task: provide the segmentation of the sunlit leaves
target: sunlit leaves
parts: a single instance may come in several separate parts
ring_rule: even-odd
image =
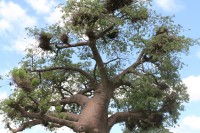
[[[158,15],[152,10],[147,1],[125,1],[125,3],[120,3],[122,1],[117,1],[120,5],[105,5],[111,2],[116,2],[112,0],[108,1],[94,0],[68,0],[66,5],[62,6],[63,17],[62,24],[58,23],[42,29],[35,28],[27,28],[28,35],[36,40],[36,45],[32,45],[26,50],[27,54],[20,63],[20,68],[14,68],[11,73],[12,79],[16,86],[11,96],[1,103],[1,109],[7,116],[6,118],[19,122],[26,119],[21,117],[19,112],[14,112],[15,106],[21,106],[28,112],[32,112],[44,114],[51,112],[57,117],[65,119],[68,117],[60,112],[64,111],[80,114],[82,108],[77,104],[72,103],[64,105],[59,104],[52,107],[48,104],[52,101],[64,99],[78,93],[83,90],[88,90],[82,95],[92,98],[96,94],[97,84],[104,83],[103,77],[111,83],[113,80],[111,91],[115,89],[110,106],[112,111],[138,111],[143,113],[143,115],[149,117],[144,120],[130,121],[140,132],[142,128],[148,129],[152,124],[145,123],[146,119],[151,121],[155,127],[161,126],[162,121],[173,125],[178,119],[180,112],[183,108],[182,103],[188,101],[188,96],[186,88],[180,79],[179,71],[183,65],[180,59],[180,54],[188,52],[190,46],[196,42],[191,39],[181,35],[182,29],[181,25],[175,25],[172,17]],[[110,28],[107,33],[101,32]],[[97,49],[91,50],[95,44]],[[64,34],[64,40],[59,37]],[[155,121],[156,116],[161,119]],[[117,82],[113,81],[114,77]],[[46,39],[46,42],[41,45]],[[101,58],[97,55],[100,54]]]

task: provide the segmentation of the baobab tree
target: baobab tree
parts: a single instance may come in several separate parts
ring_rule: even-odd
[[[188,101],[187,89],[180,79],[179,71],[183,65],[180,59],[180,54],[188,52],[189,46],[195,44],[193,40],[180,34],[182,30],[181,25],[175,25],[171,17],[158,15],[151,8],[149,1],[135,0],[67,0],[65,5],[60,5],[63,13],[62,24],[58,23],[43,29],[32,28],[28,28],[29,35],[37,40],[37,47],[32,47],[27,50],[27,54],[21,62],[21,66],[12,70],[10,74],[16,87],[8,98],[1,102],[1,109],[8,127],[12,132],[17,132],[38,125],[42,125],[51,130],[62,127],[70,127],[74,132],[97,133],[109,133],[114,124],[122,123],[127,131],[134,132],[146,131],[150,129],[163,128],[176,124],[180,114],[183,109],[183,103]],[[9,123],[14,123],[19,127],[15,129]]]

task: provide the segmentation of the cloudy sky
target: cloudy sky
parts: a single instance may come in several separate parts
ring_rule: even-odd
[[[10,71],[14,66],[17,66],[20,60],[24,55],[24,50],[27,45],[32,45],[34,42],[34,40],[27,38],[24,28],[33,26],[44,27],[46,23],[51,24],[59,21],[59,17],[62,15],[59,10],[54,8],[59,2],[63,2],[65,0],[0,0],[0,62],[0,75],[4,75]],[[193,46],[190,50],[190,55],[182,57],[183,61],[187,64],[180,72],[182,78],[184,82],[188,87],[188,91],[190,95],[190,102],[187,104],[184,112],[182,112],[181,118],[179,122],[179,126],[170,130],[176,133],[200,133],[200,87],[200,69],[199,71],[200,63],[200,46]],[[154,0],[154,7],[156,10],[164,15],[175,15],[175,23],[183,25],[186,30],[183,34],[189,37],[196,38],[200,38],[200,17],[196,14],[200,12],[199,4],[200,6],[200,1],[196,0]],[[0,82],[0,86],[3,86],[0,89],[0,98],[6,98],[9,94],[9,78],[5,78],[5,80]],[[23,133],[45,132],[43,128],[38,126],[30,130],[25,130]],[[120,127],[116,126],[112,131],[114,133],[120,133]],[[7,130],[0,126],[0,132],[6,132]],[[64,129],[62,129],[57,132],[60,133],[64,133]]]

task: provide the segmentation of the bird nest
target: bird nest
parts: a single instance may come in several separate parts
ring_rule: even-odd
[[[75,26],[83,26],[88,25],[89,26],[93,24],[98,20],[98,16],[92,13],[82,12],[78,11],[80,12],[75,13],[72,18],[72,25]]]
[[[45,51],[53,50],[52,49],[51,45],[50,47],[50,42],[51,38],[52,38],[50,34],[43,32],[39,35],[39,47]]]
[[[106,0],[105,4],[105,8],[106,8],[108,12],[113,12],[118,9],[123,8],[121,7],[127,6],[132,4],[133,0]]]

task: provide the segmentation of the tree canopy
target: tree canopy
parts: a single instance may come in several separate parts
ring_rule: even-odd
[[[180,113],[183,109],[183,103],[188,101],[187,89],[180,79],[179,71],[184,64],[181,61],[181,54],[188,53],[189,47],[195,43],[192,39],[181,35],[183,28],[179,25],[174,24],[172,17],[159,15],[151,9],[151,2],[142,0],[67,0],[65,4],[59,5],[63,13],[62,21],[58,23],[42,29],[34,28],[27,28],[29,36],[35,38],[37,46],[34,45],[27,49],[27,53],[21,62],[21,66],[12,70],[10,74],[15,85],[15,88],[10,96],[1,102],[0,108],[5,117],[5,122],[10,130],[14,132],[18,132],[36,125],[42,125],[51,130],[65,126],[71,128],[76,132],[97,133],[109,133],[114,124],[121,123],[125,126],[124,132],[139,132],[146,131],[157,128],[164,129],[177,123]],[[15,123],[19,128],[14,129],[9,123]]]

